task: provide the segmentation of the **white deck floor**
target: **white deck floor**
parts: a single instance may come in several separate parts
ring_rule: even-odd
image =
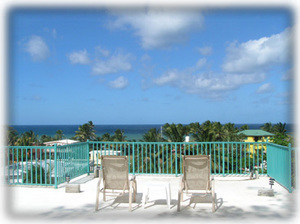
[[[211,204],[203,203],[197,204],[195,208],[192,206],[188,207],[189,200],[185,197],[182,206],[182,210],[177,213],[177,199],[179,183],[180,178],[172,176],[155,176],[137,175],[137,182],[138,191],[137,198],[137,203],[133,203],[134,211],[128,212],[128,194],[116,200],[112,199],[106,202],[102,203],[102,193],[100,196],[100,207],[99,211],[95,211],[95,201],[97,178],[80,185],[81,193],[65,193],[65,188],[62,184],[58,189],[38,187],[29,187],[15,186],[7,187],[3,190],[5,201],[3,215],[8,222],[12,223],[37,222],[66,222],[71,223],[78,222],[117,223],[137,221],[150,222],[184,223],[201,222],[254,222],[258,223],[279,221],[284,222],[294,222],[297,217],[297,192],[290,193],[285,189],[276,183],[273,187],[275,193],[275,197],[258,196],[258,190],[264,188],[269,188],[269,180],[266,176],[255,180],[249,180],[249,177],[215,177],[215,185],[217,200],[217,212],[211,213]],[[164,181],[170,181],[171,187],[171,210],[166,204],[164,191],[160,191],[152,192],[150,189],[149,202],[144,210],[142,206],[142,199],[143,189],[146,184],[154,181],[154,179]]]

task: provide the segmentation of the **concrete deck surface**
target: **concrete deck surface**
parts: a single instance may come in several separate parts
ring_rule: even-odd
[[[268,177],[261,177],[255,180],[249,180],[249,177],[215,177],[215,189],[217,201],[217,212],[211,213],[211,204],[205,203],[197,203],[196,206],[188,206],[190,200],[185,196],[181,211],[177,213],[177,201],[180,178],[172,176],[161,176],[137,175],[137,202],[133,204],[133,212],[128,212],[128,194],[116,199],[112,198],[106,202],[102,202],[102,193],[100,196],[100,203],[99,210],[95,212],[95,201],[96,189],[98,178],[93,179],[80,185],[81,193],[65,193],[65,186],[60,184],[59,189],[40,187],[8,186],[3,190],[5,201],[3,216],[8,223],[41,222],[58,223],[56,222],[78,223],[95,222],[100,223],[164,222],[169,223],[173,222],[180,223],[209,222],[223,223],[242,222],[257,223],[268,222],[272,223],[277,222],[294,222],[297,218],[297,191],[290,193],[276,182],[273,187],[275,196],[271,197],[265,196],[258,196],[258,190],[263,188],[270,189]],[[166,196],[163,190],[150,191],[149,200],[145,209],[142,206],[142,197],[144,188],[148,183],[152,183],[155,181],[171,182],[171,209],[168,208],[165,200]]]

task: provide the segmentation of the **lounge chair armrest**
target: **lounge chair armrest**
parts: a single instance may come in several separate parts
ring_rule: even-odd
[[[215,181],[213,176],[211,179],[211,189],[213,193],[215,189]]]
[[[134,175],[128,180],[132,181],[136,181],[136,175]]]

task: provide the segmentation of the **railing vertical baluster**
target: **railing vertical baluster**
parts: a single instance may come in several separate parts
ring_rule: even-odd
[[[238,143],[234,144],[236,145],[235,156],[236,154],[235,158],[236,156],[235,161],[236,159],[235,170],[235,174],[239,173],[238,172]]]
[[[178,176],[178,158],[177,147],[177,143],[175,143],[175,168],[176,176]]]
[[[226,144],[222,143],[222,155],[223,153],[222,159],[222,163],[223,167],[222,172],[223,176],[225,176],[225,145]]]
[[[14,178],[15,180],[14,176],[15,178],[15,164],[14,159],[15,161],[14,156],[15,158],[14,151],[16,150],[12,150],[12,181],[13,185],[15,182]]]
[[[16,166],[17,172],[17,183],[19,183],[19,150],[17,150],[17,154],[16,157],[17,157],[16,161],[18,162],[16,164],[17,168]]]
[[[37,180],[37,173],[38,169],[37,162],[37,148],[35,148],[35,154],[34,152],[35,156],[35,159],[34,157],[35,161],[35,183],[39,182]]]
[[[24,181],[24,172],[23,159],[24,161],[23,154],[23,148],[21,148],[21,159],[22,163],[21,168],[21,172],[22,178],[21,176],[22,180],[21,179],[23,185]]]
[[[54,172],[54,176],[55,188],[57,188],[57,180],[58,182],[57,177],[58,177],[57,174],[57,146],[55,143],[54,148],[54,170],[55,168]],[[51,152],[51,149],[50,150]]]
[[[132,146],[133,144],[133,150],[132,154],[133,162],[132,161],[133,165],[133,175],[135,175],[135,144],[133,141]]]

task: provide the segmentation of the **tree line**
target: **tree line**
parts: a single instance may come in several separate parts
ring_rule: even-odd
[[[153,128],[146,132],[139,141],[146,142],[184,142],[186,136],[190,136],[190,141],[197,142],[225,142],[234,141],[239,142],[244,140],[245,136],[237,133],[241,131],[249,129],[249,125],[244,125],[239,128],[236,127],[234,123],[227,123],[223,125],[219,122],[214,122],[207,120],[201,124],[198,122],[191,123],[187,125],[177,124],[172,123],[172,124],[167,123],[163,125],[161,129]],[[46,135],[38,136],[31,130],[24,133],[20,134],[12,127],[8,127],[6,138],[8,146],[19,146],[42,145],[44,142],[63,139],[64,135],[62,130],[57,130],[55,136],[53,137]],[[118,142],[135,141],[137,140],[127,140],[125,134],[124,130],[118,129],[113,133],[115,134],[106,133],[100,136],[96,135],[95,127],[92,121],[90,121],[78,127],[79,128],[72,139],[84,142],[88,140],[95,141],[102,141],[106,142],[111,141]],[[269,122],[264,124],[261,129],[274,134],[271,141],[277,144],[284,145],[293,144],[293,137],[287,134],[286,123],[281,123],[273,124]]]

